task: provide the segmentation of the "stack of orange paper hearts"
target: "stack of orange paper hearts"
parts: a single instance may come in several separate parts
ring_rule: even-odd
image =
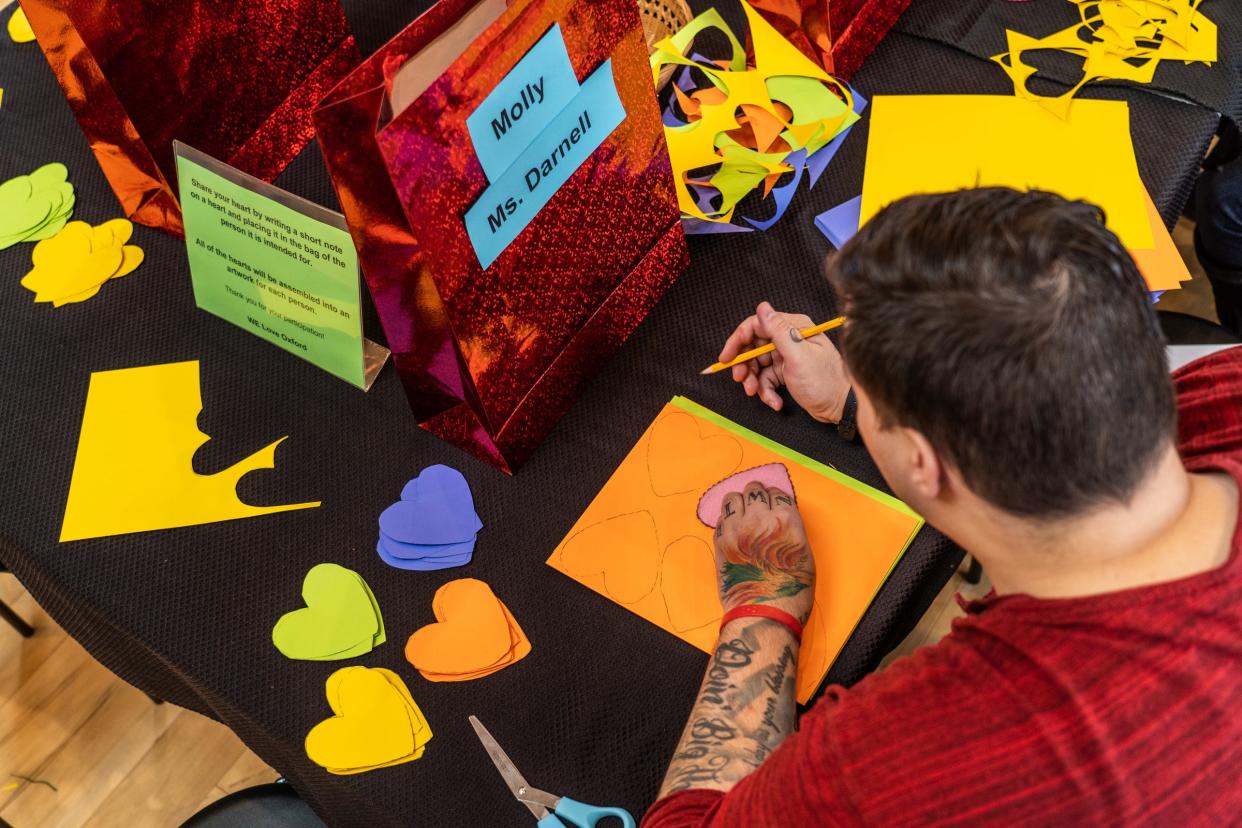
[[[409,638],[405,650],[406,659],[429,681],[464,681],[483,677],[509,666],[527,655],[532,648],[529,641],[506,606],[497,598],[487,584],[476,579],[458,579],[445,584],[435,594],[432,606],[437,622],[419,629]]]
[[[432,735],[429,725],[400,677],[386,669],[355,666],[339,669],[327,679],[326,692],[328,702],[335,715],[315,726],[306,737],[305,746],[308,757],[331,773],[340,775],[359,773],[419,759]]]

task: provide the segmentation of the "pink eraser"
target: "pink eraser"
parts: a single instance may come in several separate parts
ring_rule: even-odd
[[[772,463],[738,472],[720,481],[707,490],[698,503],[697,515],[701,522],[710,527],[714,528],[718,522],[724,499],[729,493],[741,493],[749,483],[756,482],[763,484],[767,488],[777,488],[794,496],[793,484],[786,468],[782,463]]]

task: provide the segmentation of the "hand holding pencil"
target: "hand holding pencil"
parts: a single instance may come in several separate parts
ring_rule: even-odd
[[[773,410],[780,411],[784,401],[777,389],[787,386],[791,395],[812,417],[823,422],[838,422],[850,387],[840,355],[830,340],[821,333],[803,336],[802,331],[815,327],[809,316],[777,312],[767,301],[758,306],[755,315],[744,320],[726,341],[719,355],[719,363],[729,363],[753,348],[770,345],[772,349],[730,368],[734,381],[741,383],[748,396],[757,396]]]

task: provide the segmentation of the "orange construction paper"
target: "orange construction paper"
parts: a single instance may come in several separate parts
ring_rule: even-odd
[[[1144,196],[1155,247],[1147,249],[1130,249],[1131,254],[1151,291],[1179,289],[1182,283],[1190,280],[1192,276],[1170,235],[1159,212],[1149,194],[1144,190]]]
[[[683,398],[675,398],[656,418],[546,562],[554,568],[703,651],[714,649],[722,610],[717,592],[712,530],[697,519],[698,499],[715,483],[739,471],[773,463],[782,463],[788,470],[818,568],[814,608],[806,626],[798,665],[797,698],[803,704],[810,699],[892,568],[924,522],[899,501],[741,427]]]
[[[437,622],[423,627],[411,635],[405,649],[406,658],[426,679],[434,681],[455,681],[481,677],[519,660],[530,652],[530,645],[513,616],[485,582],[474,579],[458,579],[445,584],[436,592],[432,606]]]

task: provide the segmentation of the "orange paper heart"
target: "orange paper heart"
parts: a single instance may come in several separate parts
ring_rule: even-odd
[[[664,596],[670,622],[674,631],[683,632],[712,623],[718,623],[723,613],[716,584],[715,557],[713,551],[702,538],[687,536],[676,541],[666,549],[661,566],[661,590]]]
[[[736,438],[730,435],[702,436],[698,422],[687,413],[671,413],[661,418],[653,425],[647,451],[647,463],[653,492],[659,496],[668,496],[690,492],[702,492],[716,482],[730,475],[740,467],[742,459],[742,447]]]
[[[530,644],[510,612],[485,583],[476,579],[459,579],[445,584],[436,592],[432,606],[437,622],[423,627],[411,635],[405,649],[406,658],[427,679],[433,681],[459,681],[482,677],[518,661],[530,652]]]
[[[618,516],[584,528],[565,540],[561,554],[561,561],[567,574],[575,578],[590,576],[601,578],[604,590],[618,602],[631,603],[640,600],[654,589],[659,561],[659,547],[654,518],[647,510]],[[615,553],[616,548],[626,549],[624,559],[620,559]]]

